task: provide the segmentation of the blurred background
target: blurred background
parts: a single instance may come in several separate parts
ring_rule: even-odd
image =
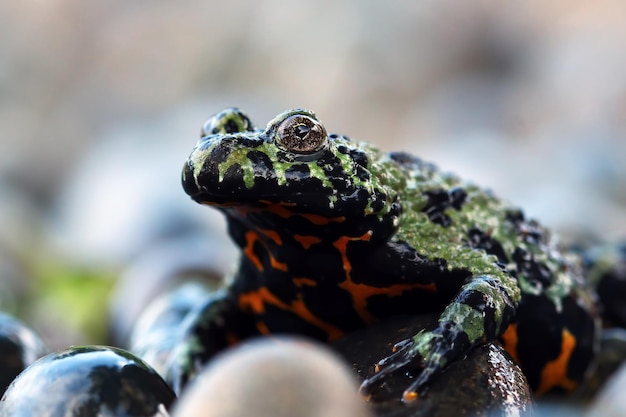
[[[240,106],[261,126],[278,113],[293,106],[314,109],[329,131],[373,142],[387,150],[406,150],[488,187],[541,220],[568,240],[601,241],[626,237],[626,3],[619,0],[497,2],[493,1],[401,0],[390,3],[360,0],[168,1],[3,0],[0,4],[0,293],[0,308],[18,315],[41,331],[52,346],[108,341],[109,329],[125,335],[134,316],[170,279],[209,270],[219,276],[230,267],[233,256],[219,215],[192,202],[181,190],[180,171],[206,117],[227,106]]]

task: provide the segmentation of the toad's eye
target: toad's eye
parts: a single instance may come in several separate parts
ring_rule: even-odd
[[[328,139],[325,129],[322,124],[310,117],[303,115],[294,115],[281,122],[277,129],[275,139],[277,144],[284,149],[291,152],[301,154],[309,154],[318,151],[327,143]]]
[[[202,137],[217,134],[228,134],[250,132],[254,131],[255,127],[247,115],[237,108],[228,108],[214,115],[205,122],[201,130],[200,135]]]

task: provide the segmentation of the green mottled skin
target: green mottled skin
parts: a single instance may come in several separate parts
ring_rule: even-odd
[[[490,193],[473,185],[462,182],[457,176],[437,170],[433,165],[424,164],[423,169],[410,171],[403,170],[376,147],[366,142],[361,142],[356,145],[366,152],[371,163],[367,168],[372,174],[374,187],[384,189],[390,195],[397,194],[403,206],[403,213],[399,220],[397,231],[392,239],[408,242],[420,253],[430,258],[442,258],[447,260],[450,267],[468,269],[475,275],[487,275],[495,277],[503,284],[513,303],[519,303],[521,294],[517,281],[497,266],[495,257],[484,252],[471,249],[466,245],[467,229],[475,227],[490,231],[493,237],[504,242],[508,242],[511,249],[525,245],[519,235],[511,233],[504,220],[506,210],[510,208]],[[443,227],[430,221],[422,210],[428,201],[423,192],[435,189],[450,189],[454,187],[462,187],[468,194],[468,201],[460,212],[452,210],[448,214],[454,219],[450,227]],[[452,316],[463,326],[473,344],[484,337],[482,317],[477,316],[473,309],[463,304],[448,306],[446,317]],[[566,292],[571,285],[571,280],[566,280],[557,284],[557,292]],[[420,345],[420,352],[424,357],[430,348],[430,340],[424,340]],[[492,293],[493,289],[488,287],[483,290]],[[554,262],[553,268],[558,270],[558,265]],[[531,249],[535,252],[539,252],[536,247]],[[500,316],[495,318],[500,323]]]
[[[492,236],[510,240],[514,248],[522,244],[518,236],[505,234],[507,229],[503,227],[505,210],[509,208],[491,194],[477,187],[461,182],[458,177],[435,170],[433,166],[427,166],[423,170],[406,172],[379,153],[372,152],[374,162],[369,168],[374,177],[379,179],[382,186],[390,190],[396,190],[403,207],[403,213],[400,219],[395,239],[409,242],[420,253],[428,254],[429,258],[436,257],[447,259],[452,268],[469,268],[474,274],[493,274],[505,280],[509,279],[508,275],[494,265],[494,258],[479,251],[472,250],[465,245],[466,231],[472,227],[479,227],[485,230],[491,230]],[[454,219],[450,227],[443,227],[430,221],[427,215],[421,211],[428,202],[422,192],[441,188],[448,189],[461,186],[468,194],[467,202],[461,211],[451,210],[448,214]],[[509,282],[515,301],[519,301],[519,293],[514,282]],[[366,144],[360,144],[361,148],[371,147]]]

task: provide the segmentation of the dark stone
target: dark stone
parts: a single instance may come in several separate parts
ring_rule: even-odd
[[[135,417],[166,417],[168,409],[175,399],[175,395],[159,375],[142,361],[133,355],[120,349],[100,346],[72,347],[62,352],[48,355],[35,362],[19,375],[8,388],[0,404],[0,417],[16,417],[37,416],[44,417],[71,416],[83,417],[98,416]]]
[[[209,292],[207,287],[197,282],[186,282],[158,297],[146,307],[137,320],[130,335],[129,350],[134,354],[140,357],[161,375],[165,375],[165,370],[173,350],[182,337],[182,323],[189,313],[206,302],[209,297]]]
[[[524,375],[519,367],[498,343],[487,343],[472,350],[465,359],[454,362],[433,382],[426,394],[409,403],[401,402],[402,391],[412,383],[410,377],[403,372],[396,372],[377,393],[375,401],[371,400],[370,404],[376,416],[384,417],[503,416],[532,415],[532,402],[530,390]],[[374,373],[373,366],[376,362],[390,354],[394,344],[410,337],[425,328],[432,329],[437,322],[437,316],[431,315],[414,317],[398,317],[349,334],[335,343],[333,348],[351,363],[356,373],[362,379]]]

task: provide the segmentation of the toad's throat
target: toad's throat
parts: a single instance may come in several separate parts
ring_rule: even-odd
[[[245,298],[249,304],[257,307],[253,310],[260,314],[265,304],[270,304],[281,309],[295,314],[313,325],[307,312],[302,309],[304,291],[310,295],[328,287],[321,280],[330,278],[326,274],[301,276],[301,271],[296,272],[298,265],[280,261],[279,251],[272,250],[283,245],[283,240],[280,235],[271,230],[254,231],[250,230],[245,235],[245,245],[242,250],[245,257],[259,273],[266,276],[265,282],[268,286],[262,288],[265,292],[254,289],[248,292]],[[348,246],[356,242],[368,242],[372,235],[370,231],[360,236],[350,237],[339,237],[329,245],[341,261],[342,271],[332,275],[332,280],[337,289],[346,292],[351,300],[351,307],[361,325],[370,324],[379,320],[381,315],[369,310],[369,301],[372,296],[402,297],[408,291],[420,290],[434,293],[438,291],[434,283],[403,283],[380,286],[370,284],[353,279],[353,261],[348,255]],[[284,299],[277,295],[267,296],[275,287],[276,281],[267,278],[270,276],[279,277],[284,286],[284,280],[291,282],[296,290],[290,297]],[[323,243],[320,238],[299,236],[304,251]],[[340,334],[328,330],[327,326],[318,326],[327,333],[330,341]],[[319,293],[318,297],[323,298],[325,294]]]

